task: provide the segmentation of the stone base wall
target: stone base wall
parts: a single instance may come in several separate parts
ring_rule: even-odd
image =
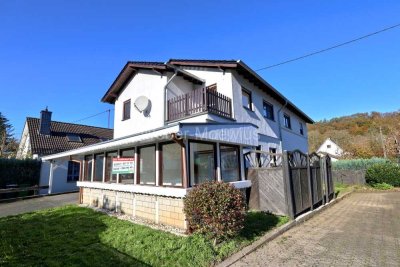
[[[173,226],[182,229],[187,229],[185,217],[183,210],[183,199],[163,196],[150,195],[124,192],[110,190],[87,188],[82,188],[82,203],[95,207],[98,207],[144,219],[150,222]]]

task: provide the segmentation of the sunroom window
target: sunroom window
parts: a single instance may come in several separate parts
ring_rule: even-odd
[[[117,174],[113,174],[112,171],[112,161],[115,157],[116,159],[118,155],[117,151],[113,151],[115,152],[110,152],[106,153],[106,158],[105,175],[105,182],[116,182],[117,180]]]
[[[240,170],[239,165],[240,167],[239,158],[239,148],[235,146],[220,145],[221,165],[221,177],[224,182],[232,182],[240,180]]]
[[[128,173],[126,174],[119,174],[119,183],[128,184],[133,184],[134,182],[134,173]],[[122,158],[135,158],[135,149],[133,148],[129,149],[125,149],[120,152],[121,159]]]
[[[140,154],[140,171],[139,176],[140,184],[149,185],[155,185],[156,177],[156,147],[154,146],[147,146],[149,147],[144,147],[140,148],[139,152]]]
[[[208,181],[214,181],[216,177],[215,176],[215,148],[214,144],[206,143],[194,142],[190,142],[190,170],[191,184],[194,185],[202,183]]]
[[[85,156],[85,163],[84,168],[85,170],[83,180],[86,181],[91,181],[93,169],[93,156],[91,155],[87,155],[89,156]]]
[[[104,158],[104,154],[99,154],[95,155],[95,167],[93,181],[100,182],[104,181],[103,180],[103,172]]]
[[[168,143],[166,144],[162,144],[161,147],[162,154],[162,158],[161,163],[162,161],[161,169],[162,167],[162,173],[161,177],[163,186],[182,186],[182,163],[181,146],[176,143]]]

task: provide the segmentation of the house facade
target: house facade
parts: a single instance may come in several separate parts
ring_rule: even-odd
[[[256,149],[278,153],[284,150],[299,149],[307,153],[308,147],[306,123],[314,123],[310,118],[240,60],[178,60],[172,59],[167,62],[128,62],[101,100],[115,105],[114,132],[114,140],[47,156],[42,159],[50,162],[51,170],[57,167],[57,160],[69,158],[82,162],[81,175],[79,183],[82,203],[114,210],[160,223],[182,228],[186,227],[183,211],[183,198],[190,188],[205,181],[212,180],[228,182],[238,188],[248,188],[252,184],[246,179],[243,153],[252,149]],[[123,172],[118,168],[124,164]],[[51,171],[48,179],[52,179]]]
[[[40,160],[45,156],[70,150],[98,143],[107,140],[113,139],[113,130],[109,129],[84,125],[63,122],[51,121],[52,113],[46,109],[41,111],[40,118],[27,118],[24,127],[16,157],[17,159],[30,158]],[[42,161],[41,168],[39,186],[49,186],[49,189],[42,189],[39,194],[47,194],[69,192],[78,191],[79,189],[76,184],[79,179],[81,162],[68,158],[57,160],[57,168],[53,168],[53,174],[52,185],[49,184],[50,168],[50,162],[46,161]]]
[[[327,138],[321,145],[316,152],[321,155],[328,155],[330,156],[332,161],[336,161],[343,156],[344,150],[330,138]]]

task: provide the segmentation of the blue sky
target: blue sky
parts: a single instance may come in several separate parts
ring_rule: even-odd
[[[270,65],[317,50],[337,44],[400,22],[400,1],[337,1],[122,1],[17,1],[0,1],[0,111],[9,118],[15,129],[15,133],[19,138],[26,116],[38,117],[40,110],[47,106],[53,112],[53,120],[72,122],[114,107],[100,102],[100,99],[128,60],[166,61],[170,58],[217,59],[241,59],[254,69]],[[371,111],[394,111],[399,109],[400,97],[400,27],[356,43],[299,61],[259,72],[268,81],[315,120]],[[107,113],[79,123],[107,127]]]

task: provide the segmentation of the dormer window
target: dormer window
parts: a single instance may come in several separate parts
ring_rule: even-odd
[[[126,120],[130,119],[131,107],[131,100],[128,100],[123,103],[123,120]]]
[[[82,141],[79,135],[75,134],[68,134],[66,135],[68,142],[71,142],[82,143]]]

